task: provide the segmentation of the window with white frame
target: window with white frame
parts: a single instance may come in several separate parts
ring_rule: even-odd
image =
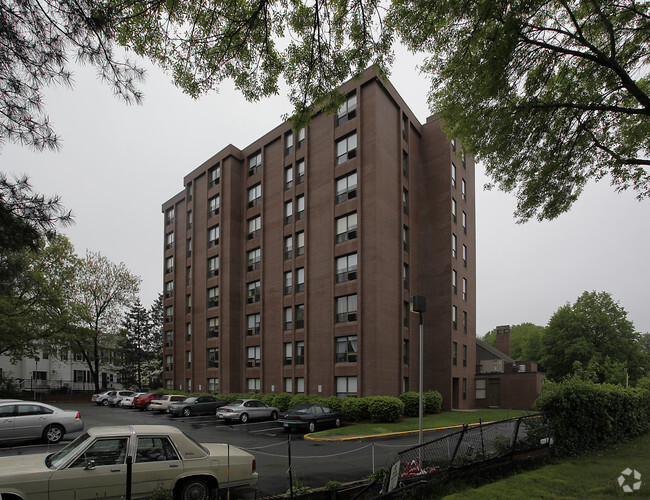
[[[284,365],[291,365],[293,362],[293,346],[292,342],[287,342],[285,343],[284,344],[284,357],[283,359]]]
[[[293,151],[294,141],[294,137],[293,132],[288,132],[285,136],[285,155],[289,155]]]
[[[247,238],[252,239],[260,236],[261,230],[261,216],[257,216],[248,220],[248,227]]]
[[[293,244],[293,239],[291,235],[284,237],[284,258],[285,260],[290,259],[292,258]]]
[[[215,225],[208,229],[208,247],[210,248],[217,245],[219,242],[220,232],[219,225]]]
[[[219,379],[217,378],[208,378],[207,381],[208,388],[208,392],[211,394],[218,394],[219,392]]]
[[[457,256],[457,238],[455,234],[452,234],[452,258],[456,258]]]
[[[296,269],[296,275],[295,292],[297,292],[295,293],[304,292],[305,286],[305,277],[304,268],[300,268]]]
[[[296,256],[299,256],[304,255],[305,249],[304,235],[304,231],[299,231],[301,232],[296,233]]]
[[[212,348],[208,348],[207,351],[207,367],[210,368],[218,368],[219,366],[219,350],[216,346]]]
[[[357,259],[357,253],[353,253],[336,258],[336,283],[340,283],[357,279],[357,272],[358,268]]]
[[[462,200],[466,200],[466,182],[464,178],[463,178],[461,182],[461,194]]]
[[[165,331],[164,339],[164,347],[172,347],[173,345],[173,330],[167,330],[169,331]]]
[[[172,208],[167,209],[165,213],[165,220],[167,225],[169,225],[173,223],[175,218],[175,211],[174,207],[170,207]]]
[[[208,217],[212,217],[217,215],[219,214],[220,206],[220,195],[216,195],[208,199]]]
[[[457,272],[456,270],[452,270],[452,290],[454,294],[457,294]]]
[[[166,273],[172,273],[174,269],[174,258],[172,255],[171,257],[167,257],[165,261],[165,267]]]
[[[260,346],[251,346],[247,348],[247,367],[260,367],[260,356],[261,350]]]
[[[169,249],[173,248],[174,240],[174,233],[173,231],[166,234],[166,249]]]
[[[339,165],[343,163],[356,157],[357,155],[357,133],[355,132],[351,134],[340,139],[336,143],[336,164]]]
[[[306,130],[307,129],[303,128],[298,131],[296,135],[297,135],[296,140],[297,140],[296,149],[299,149],[303,147],[305,142],[306,132]]]
[[[295,344],[295,364],[298,365],[303,365],[305,361],[305,346],[304,341],[297,341]]]
[[[476,379],[475,382],[475,399],[486,399],[486,380],[484,379]]]
[[[208,277],[213,277],[218,276],[219,272],[219,257],[220,256],[216,255],[209,258],[207,263],[208,265]]]
[[[357,103],[357,97],[355,93],[348,95],[346,100],[340,107],[337,111],[336,118],[336,127],[356,117]]]
[[[454,223],[457,221],[457,204],[455,199],[453,197],[452,199],[452,203],[451,207],[452,219]]]
[[[357,294],[352,294],[336,298],[336,322],[338,323],[356,321],[357,319]]]
[[[352,213],[336,218],[336,242],[339,243],[349,240],[357,238],[357,212],[352,212]]]
[[[292,378],[290,377],[285,377],[284,380],[284,392],[291,394],[293,389],[292,388]]]
[[[251,282],[247,284],[247,302],[252,303],[259,302],[261,297],[261,284],[260,280],[256,280],[258,281]]]
[[[284,311],[284,330],[291,330],[293,327],[293,312],[291,307],[285,307],[283,311]]]
[[[220,183],[220,173],[221,171],[220,166],[214,166],[208,170],[208,181],[209,187],[212,187]]]
[[[456,170],[457,170],[455,165],[452,161],[451,168],[451,179],[452,187],[456,188]]]
[[[457,328],[457,308],[454,304],[452,307],[452,326],[455,331]]]
[[[261,248],[256,248],[247,252],[247,271],[251,271],[259,269],[261,264]]]
[[[284,294],[287,295],[291,294],[293,291],[292,287],[293,283],[293,275],[292,271],[286,271],[288,272],[284,272],[284,278],[283,282],[284,282],[283,288],[284,290]]]
[[[247,315],[247,335],[250,336],[259,335],[261,330],[260,331],[261,325],[261,316],[258,312],[254,314]]]
[[[335,362],[339,363],[344,362],[357,362],[357,335],[350,335],[350,336],[338,337],[336,339],[336,355]]]
[[[261,388],[261,379],[259,378],[247,378],[247,388],[248,392],[253,392],[255,393],[260,392]]]
[[[296,164],[296,184],[301,184],[304,182],[305,178],[305,161],[301,159]]]
[[[174,283],[173,279],[172,281],[165,282],[165,298],[169,298],[173,297]]]
[[[335,377],[336,391],[336,395],[339,397],[357,396],[357,376],[341,376]]]
[[[295,306],[295,321],[296,329],[300,329],[304,328],[304,313],[305,309],[304,308],[304,304],[300,304]]]
[[[256,174],[260,172],[262,162],[262,158],[261,151],[260,151],[248,157],[248,175],[251,176]]]
[[[296,208],[297,206],[296,220],[300,220],[304,219],[305,205],[305,199],[304,195],[301,195],[296,198]]]
[[[292,200],[289,200],[285,202],[284,207],[284,223],[287,224],[291,223],[293,219],[293,205]]]
[[[295,382],[296,380],[296,393],[301,394],[305,392],[304,381],[304,377],[296,377]]]
[[[207,337],[210,338],[214,338],[218,337],[219,331],[219,318],[217,317],[212,317],[207,319]]]
[[[350,199],[356,198],[357,194],[357,173],[358,172],[354,171],[336,180],[336,203],[338,204],[346,201]]]
[[[467,299],[467,280],[468,279],[464,278],[462,280],[462,298],[465,302]]]
[[[208,288],[208,307],[217,307],[219,304],[219,288],[220,287],[216,286],[214,287]]]
[[[173,320],[173,306],[167,306],[165,309],[165,321],[168,322],[172,322]]]
[[[468,233],[467,232],[467,216],[465,211],[463,211],[462,214],[462,226],[464,234]]]
[[[262,188],[261,187],[261,182],[248,189],[248,208],[252,208],[261,205],[261,197],[262,193],[261,192]]]
[[[289,189],[294,186],[293,185],[293,166],[289,166],[285,168],[285,189]]]

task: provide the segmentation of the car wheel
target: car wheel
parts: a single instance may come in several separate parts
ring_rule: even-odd
[[[196,478],[187,480],[183,485],[181,489],[181,500],[209,500],[211,497],[211,492],[208,483],[204,480]]]
[[[102,402],[102,405],[105,406],[109,406],[110,402],[109,403],[108,399],[104,399]]]
[[[49,426],[44,430],[43,437],[44,440],[49,443],[52,444],[58,443],[64,437],[65,431],[63,427],[56,424],[54,424]]]
[[[340,418],[336,418],[335,423],[335,427],[338,428],[339,428],[341,424],[341,420]]]
[[[278,417],[278,413],[276,411],[272,411],[271,416],[271,420],[276,421]]]
[[[185,409],[184,407],[182,412],[183,416],[187,417],[191,416],[192,411],[191,408],[187,407]]]
[[[315,432],[315,428],[316,428],[315,422],[311,421],[308,425],[308,432],[311,433]]]
[[[239,418],[239,421],[242,423],[247,423],[249,419],[249,417],[247,413],[242,413]]]
[[[150,409],[151,411],[151,404],[149,403],[148,402],[145,406],[145,410],[149,411]]]
[[[121,408],[122,406],[123,408],[123,402],[120,400],[117,404],[117,406]]]

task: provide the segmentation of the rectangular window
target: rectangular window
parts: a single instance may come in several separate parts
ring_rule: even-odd
[[[462,223],[463,233],[466,234],[467,234],[467,216],[465,211],[463,211],[462,214]]]
[[[261,151],[256,153],[248,158],[248,175],[251,176],[256,174],[260,172],[261,167],[262,159]]]
[[[404,301],[403,304],[403,326],[408,327],[410,322],[410,304],[408,301]]]
[[[290,155],[293,151],[294,141],[294,137],[293,132],[290,132],[285,135],[285,155]]]
[[[168,322],[172,322],[173,320],[173,306],[167,306],[165,309],[165,321]]]
[[[285,260],[290,259],[292,258],[293,244],[293,240],[292,236],[288,236],[284,238],[284,258]]]
[[[187,313],[189,313],[191,312],[192,300],[191,295],[189,294],[187,295],[186,296],[186,307]]]
[[[357,320],[357,295],[355,294],[345,296],[336,298],[336,323],[348,322]]]
[[[261,184],[257,184],[248,189],[248,208],[252,208],[261,205]]]
[[[404,152],[403,151],[402,164],[402,168],[404,177],[408,177],[409,169],[409,164],[408,153]]]
[[[466,367],[467,365],[467,353],[468,353],[467,349],[467,345],[463,345],[463,367]]]
[[[284,330],[291,330],[293,327],[293,312],[291,307],[285,307],[284,310]]]
[[[336,116],[336,127],[356,117],[357,101],[356,94],[352,93],[354,94],[349,95],[346,100],[341,106],[338,110]]]
[[[247,315],[247,336],[260,335],[261,319],[261,315],[258,313],[252,314]]]
[[[169,233],[167,233],[166,238],[166,249],[170,249],[173,248],[174,240],[174,233],[173,231]]]
[[[300,268],[296,269],[296,282],[295,289],[296,293],[303,292],[304,292],[305,286],[305,281],[304,268]]]
[[[454,163],[452,161],[451,168],[451,179],[452,187],[456,188],[456,167]]]
[[[165,217],[166,225],[168,225],[173,224],[175,217],[175,211],[174,207],[168,209],[165,213]]]
[[[299,149],[303,147],[305,142],[306,130],[304,127],[297,132],[297,136],[296,141],[297,139],[296,149]]]
[[[403,188],[403,195],[402,199],[403,203],[403,210],[404,214],[408,214],[409,207],[408,198],[408,190],[405,188]]]
[[[192,358],[192,351],[187,350],[185,353],[186,368],[189,369],[191,368]]]
[[[187,257],[190,257],[192,253],[192,239],[190,238],[189,237],[186,241],[186,251]]]
[[[297,341],[295,344],[295,364],[298,365],[304,365],[305,358],[305,354],[304,341]]]
[[[289,166],[285,168],[285,189],[289,189],[294,186],[293,185],[293,166]]]
[[[463,332],[466,333],[467,333],[468,322],[467,319],[468,319],[466,311],[463,311],[462,319],[463,323]]]
[[[299,231],[301,232],[296,233],[296,256],[299,256],[304,255],[305,249],[304,235],[304,231]]]
[[[403,364],[408,365],[410,360],[410,344],[409,339],[403,339]]]
[[[305,178],[305,161],[303,160],[299,160],[296,164],[296,184],[301,184],[304,182]]]
[[[207,263],[208,265],[208,277],[213,277],[218,276],[219,272],[219,256],[217,255],[209,258]]]
[[[453,197],[452,199],[452,203],[451,207],[452,219],[455,224],[457,220],[457,204],[455,199]]]
[[[457,330],[457,308],[454,304],[454,306],[452,306],[452,326],[454,330]]]
[[[300,220],[304,219],[305,205],[305,201],[304,194],[300,196],[296,197],[296,205],[297,207],[296,220]]]
[[[260,362],[260,355],[261,351],[260,346],[252,346],[247,348],[247,367],[259,367],[261,363]]]
[[[475,398],[478,399],[485,399],[486,397],[486,380],[484,379],[476,379],[475,382]]]
[[[342,377],[335,377],[336,391],[336,395],[339,397],[353,397],[357,396],[357,376],[344,376]]]
[[[169,331],[165,331],[164,342],[164,346],[167,347],[172,347],[173,345],[173,331],[171,330],[167,330]]]
[[[409,287],[409,268],[408,264],[404,263],[403,266],[403,285],[404,289],[408,289]]]
[[[218,215],[220,210],[220,195],[216,195],[208,199],[208,217],[212,217]]]
[[[468,279],[464,278],[462,280],[462,299],[465,301],[467,301],[467,280]]]
[[[165,371],[173,371],[173,355],[166,355],[165,358]]]
[[[462,380],[462,399],[465,400],[467,399],[467,380],[468,379],[464,378]]]
[[[295,306],[295,311],[296,329],[300,329],[304,328],[304,304],[300,304]]]
[[[247,300],[248,304],[258,302],[260,301],[260,296],[261,284],[260,280],[256,280],[258,281],[251,282],[247,284]]]
[[[357,338],[356,334],[351,336],[339,337],[336,338],[336,355],[335,362],[339,363],[342,362],[357,362]]]
[[[402,118],[402,135],[404,140],[408,142],[408,129],[409,123],[407,115],[403,115]]]
[[[292,287],[293,283],[293,275],[292,271],[288,271],[284,273],[284,294],[287,295],[291,294],[293,291]]]
[[[208,378],[207,380],[208,388],[208,392],[211,394],[218,394],[219,392],[219,379],[217,378]]]
[[[167,257],[165,261],[165,269],[166,273],[172,273],[174,269],[174,258],[173,256],[171,257]]]
[[[219,242],[219,238],[220,234],[219,225],[216,225],[208,229],[208,247],[210,248],[216,246]]]
[[[357,214],[358,213],[354,212],[343,216],[336,219],[336,242],[339,243],[349,240],[357,238]]]
[[[289,224],[292,222],[293,218],[293,207],[292,200],[290,200],[284,203],[284,220],[285,224]]]
[[[247,383],[247,388],[248,392],[255,393],[256,393],[260,392],[261,388],[261,379],[259,378],[248,378],[246,379]]]
[[[457,258],[457,238],[455,234],[452,234],[452,258]]]
[[[409,249],[409,230],[408,226],[404,225],[403,228],[403,247],[404,251],[408,251]]]
[[[291,365],[293,362],[293,344],[290,342],[286,342],[288,343],[284,343],[284,360],[283,358],[284,365]]]
[[[214,318],[209,318],[207,321],[207,337],[210,338],[217,338],[219,333],[219,318],[217,317],[212,317]]]
[[[219,349],[217,348],[208,348],[207,351],[207,367],[210,368],[218,368],[219,366]]]
[[[208,308],[213,307],[217,307],[219,304],[219,288],[218,286],[216,287],[212,287],[208,289]]]
[[[338,204],[346,201],[350,199],[356,198],[357,194],[357,175],[356,171],[355,171],[341,178],[337,179],[336,184],[336,203]]]
[[[212,187],[217,185],[220,181],[220,166],[216,166],[211,168],[208,170],[208,181],[209,187]]]
[[[336,142],[336,164],[339,165],[357,156],[357,136],[356,132],[355,132],[341,139]]]
[[[191,266],[187,266],[186,269],[186,285],[190,287],[192,275],[191,270]]]
[[[302,377],[296,377],[296,393],[303,393],[305,392],[304,383],[304,378]]]
[[[464,267],[467,267],[467,248],[465,244],[463,244],[462,247],[462,258]]]
[[[451,148],[454,153],[456,150],[456,141],[457,140],[453,139],[451,141]]]
[[[251,271],[259,269],[261,264],[261,248],[257,248],[252,250],[248,251],[247,256],[247,271]]]
[[[252,239],[260,236],[261,230],[261,216],[257,216],[248,220],[248,226],[247,239]]]
[[[466,182],[464,178],[463,178],[461,182],[461,194],[462,200],[466,200]]]
[[[357,279],[357,271],[358,267],[357,262],[357,253],[351,254],[336,258],[336,283],[340,283]]]
[[[187,227],[188,230],[192,228],[193,215],[191,210],[190,209],[187,213],[186,223]]]
[[[292,388],[292,379],[291,377],[288,377],[284,378],[284,392],[291,394],[293,389]]]
[[[456,366],[457,364],[457,342],[452,342],[452,365]]]
[[[173,297],[174,283],[173,281],[169,281],[165,283],[165,298],[169,298]]]
[[[457,294],[457,274],[456,270],[452,270],[452,290],[454,294]]]

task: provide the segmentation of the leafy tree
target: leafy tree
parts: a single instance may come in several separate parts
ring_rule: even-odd
[[[99,375],[102,361],[106,361],[105,356],[110,356],[116,352],[118,327],[121,323],[124,311],[133,304],[139,289],[140,279],[129,272],[124,263],[116,264],[100,254],[87,251],[85,258],[81,260],[79,271],[77,294],[75,300],[80,314],[75,327],[66,332],[65,340],[73,352],[81,353],[95,381],[95,389],[99,392]]]
[[[545,328],[531,323],[523,323],[511,327],[510,340],[510,357],[516,360],[531,360],[539,363],[542,356],[542,341]],[[496,329],[487,333],[482,339],[496,348]]]
[[[650,196],[650,177],[647,168],[650,163],[650,100],[647,67],[650,57],[650,3],[627,0],[618,2],[585,0],[502,0],[456,1],[405,0],[392,3],[391,23],[411,49],[432,54],[422,69],[432,75],[431,106],[441,116],[452,136],[462,139],[463,148],[483,160],[495,185],[506,191],[516,191],[518,202],[516,215],[523,221],[531,218],[552,219],[570,208],[588,180],[608,176],[617,190],[634,189],[639,199]]]
[[[550,320],[543,339],[543,354],[541,362],[550,378],[557,380],[576,371],[593,374],[583,377],[601,382],[605,381],[619,383],[625,379],[625,368],[627,367],[631,381],[636,381],[648,367],[648,359],[642,351],[639,341],[639,334],[635,331],[633,323],[627,319],[627,312],[606,292],[584,292],[573,305],[567,304],[558,309]]]

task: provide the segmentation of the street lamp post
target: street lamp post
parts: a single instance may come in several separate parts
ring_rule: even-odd
[[[419,428],[418,439],[420,447],[423,443],[423,349],[423,313],[426,312],[426,298],[423,296],[413,296],[411,299],[411,305],[412,311],[418,313],[419,317]]]

